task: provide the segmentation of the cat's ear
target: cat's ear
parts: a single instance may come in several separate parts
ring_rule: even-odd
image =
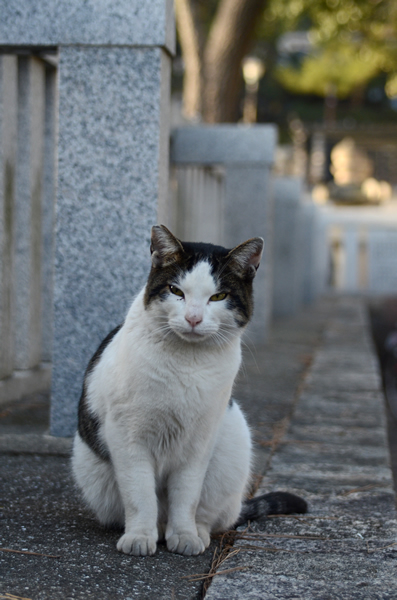
[[[183,252],[183,248],[180,241],[163,225],[157,225],[152,227],[151,234],[151,244],[150,248],[153,267],[164,267],[176,261]]]
[[[245,274],[254,278],[259,267],[262,256],[264,245],[264,239],[257,237],[249,240],[239,245],[230,251],[228,257],[232,259],[237,268]]]

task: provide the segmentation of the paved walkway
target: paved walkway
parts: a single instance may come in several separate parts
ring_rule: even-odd
[[[397,564],[396,525],[391,474],[389,470],[382,394],[365,311],[360,300],[347,298],[325,300],[293,319],[276,324],[268,344],[254,351],[247,348],[245,365],[236,390],[252,425],[257,445],[256,474],[266,474],[261,484],[262,490],[288,489],[304,496],[310,504],[310,512],[306,517],[270,518],[264,525],[254,524],[248,531],[239,533],[232,550],[224,544],[217,575],[206,580],[208,600],[295,598],[305,600],[396,598],[395,572]],[[171,555],[161,545],[155,557],[138,559],[119,554],[114,547],[120,532],[102,529],[80,502],[71,480],[68,457],[70,440],[55,440],[45,434],[46,396],[36,395],[15,406],[0,406],[0,472],[1,548],[20,552],[0,552],[0,595],[7,593],[33,600],[102,599],[197,599],[202,597],[203,580],[195,576],[210,571],[214,551],[219,556],[219,541],[215,541],[201,557],[187,558]]]
[[[261,487],[264,491],[281,488],[296,492],[308,500],[311,512],[303,518],[272,518],[263,526],[254,525],[236,541],[234,548],[241,550],[221,565],[223,569],[240,569],[228,574],[216,576],[206,596],[207,600],[226,599],[299,599],[310,600],[397,599],[397,533],[393,486],[389,463],[383,398],[377,364],[369,334],[366,312],[360,300],[343,298],[329,303],[325,327],[310,367],[299,391],[292,418],[272,457]]]

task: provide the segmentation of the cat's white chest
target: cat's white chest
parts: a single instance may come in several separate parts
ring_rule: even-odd
[[[91,380],[91,390],[96,398],[102,397],[102,415],[114,421],[127,432],[130,441],[137,441],[150,449],[161,471],[177,461],[184,460],[203,449],[203,444],[210,445],[229,400],[234,380],[240,364],[240,347],[238,342],[224,353],[205,351],[188,345],[183,349],[171,351],[169,346],[155,345],[149,340],[137,340],[127,335],[111,348],[103,360],[102,367]],[[126,344],[131,349],[126,353]],[[133,360],[127,360],[133,354]]]

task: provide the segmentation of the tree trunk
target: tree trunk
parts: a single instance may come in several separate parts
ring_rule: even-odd
[[[237,120],[239,109],[238,102],[243,81],[241,71],[241,61],[247,53],[255,33],[255,25],[266,4],[266,0],[221,0],[204,49],[204,82],[203,105],[203,120],[210,123],[221,122],[233,122]]]
[[[243,82],[240,63],[248,51],[255,33],[255,25],[265,7],[267,0],[220,0],[206,43],[202,45],[199,19],[197,18],[195,0],[176,0],[176,16],[179,39],[185,65],[183,96],[184,113],[187,118],[196,120],[201,116],[203,120],[209,123],[224,122],[233,122],[238,119],[239,109],[238,103]]]
[[[179,41],[181,46],[185,69],[183,87],[183,113],[186,118],[190,120],[197,120],[201,118],[202,108],[203,81],[202,74],[202,54],[198,20],[196,16],[194,2],[191,0],[175,0],[175,10]]]

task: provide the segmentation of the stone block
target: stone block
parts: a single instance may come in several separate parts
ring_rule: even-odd
[[[220,124],[222,125],[202,125],[195,127],[181,127],[174,130],[172,138],[171,151],[171,160],[179,164],[201,164],[256,163],[273,164],[275,147],[277,140],[277,128],[273,125],[261,125],[247,126]]]
[[[172,0],[119,0],[115,2],[111,0],[49,0],[15,0],[11,2],[0,0],[1,19],[0,24],[0,46],[35,46],[40,47],[66,45],[92,45],[141,46],[162,46],[172,53],[175,48],[175,32],[172,9]]]

